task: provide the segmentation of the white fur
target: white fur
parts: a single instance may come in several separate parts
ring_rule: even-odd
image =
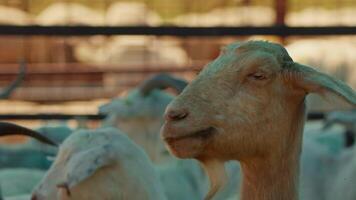
[[[61,145],[59,153],[54,163],[42,181],[33,192],[38,200],[48,200],[63,199],[80,200],[84,199],[88,200],[107,199],[113,200],[124,199],[131,199],[135,200],[146,199],[158,200],[165,199],[158,176],[152,164],[142,149],[136,145],[124,134],[120,131],[114,128],[103,128],[95,130],[84,130],[76,132],[66,139],[64,143]],[[58,184],[66,185],[71,194],[69,195],[64,187],[56,188]]]
[[[146,152],[154,163],[160,163],[168,161],[171,157],[168,153],[159,135],[159,130],[163,123],[163,118],[162,116],[167,105],[173,98],[173,96],[164,91],[158,90],[151,91],[147,96],[143,96],[136,88],[127,94],[127,96],[117,98],[99,108],[99,112],[108,115],[108,117],[104,122],[104,126],[113,126],[118,128],[124,132],[135,142],[145,149]]]

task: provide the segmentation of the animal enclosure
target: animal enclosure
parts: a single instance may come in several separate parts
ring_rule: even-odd
[[[94,132],[99,128],[110,126],[119,129],[143,150],[152,163],[142,165],[156,168],[162,185],[160,198],[174,199],[203,199],[208,191],[209,181],[200,165],[193,160],[178,160],[170,154],[160,135],[160,130],[165,121],[164,114],[167,105],[189,85],[210,62],[223,54],[225,46],[235,42],[255,41],[259,40],[277,43],[285,47],[293,61],[313,67],[320,71],[343,81],[355,90],[356,86],[356,2],[352,0],[201,0],[194,1],[182,0],[105,0],[99,1],[77,0],[0,0],[0,121],[12,122],[36,130],[59,144],[80,129],[88,129]],[[305,126],[302,149],[307,153],[301,155],[301,199],[310,200],[344,199],[339,194],[345,193],[345,200],[355,200],[345,185],[342,178],[355,176],[355,149],[354,144],[356,132],[355,108],[333,100],[328,102],[318,95],[309,95],[307,102],[307,121]],[[35,186],[39,184],[56,158],[58,149],[24,136],[0,136],[0,198],[8,199],[19,195],[29,199]],[[215,200],[235,199],[241,194],[238,188],[241,177],[240,168],[236,162],[226,164],[228,177],[231,177],[224,190],[217,194]],[[7,180],[17,176],[29,179],[28,183],[11,182],[17,190],[10,190],[11,186]],[[68,192],[65,185],[58,183],[63,194]]]

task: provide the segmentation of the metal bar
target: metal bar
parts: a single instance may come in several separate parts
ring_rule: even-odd
[[[196,62],[196,63],[184,66],[170,65],[124,65],[126,66],[114,64],[109,65],[101,64],[93,65],[95,64],[73,63],[31,63],[27,64],[28,68],[27,73],[29,75],[52,75],[50,74],[63,75],[71,74],[78,75],[98,74],[109,73],[122,73],[139,74],[148,73],[171,72],[195,72],[201,70],[206,63],[207,62]],[[18,75],[17,64],[11,63],[0,64],[0,76]]]
[[[186,27],[164,26],[158,27],[136,26],[115,27],[101,26],[39,26],[35,25],[27,26],[0,25],[0,35],[12,35],[27,36],[36,35],[59,36],[80,36],[103,35],[144,35],[167,36],[177,36],[181,37],[194,36],[236,36],[259,35],[295,36],[336,35],[356,35],[356,26],[339,26],[317,27],[299,27],[277,26],[255,27]]]
[[[90,114],[86,115],[68,114],[0,114],[0,120],[69,120],[78,119],[97,120],[101,120],[105,119],[106,116],[104,115]]]
[[[90,114],[86,115],[68,114],[0,114],[0,120],[65,120],[78,119],[97,120],[101,120],[105,119],[106,115]],[[324,113],[318,112],[312,112],[314,113],[309,113],[307,117],[309,121],[310,120],[319,120],[324,119],[325,115]]]

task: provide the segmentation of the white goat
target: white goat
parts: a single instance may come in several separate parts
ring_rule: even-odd
[[[164,74],[159,74],[146,80],[137,88],[132,90],[124,97],[117,98],[99,108],[99,113],[107,115],[107,119],[104,122],[104,126],[113,126],[118,128],[129,135],[128,136],[138,144],[145,149],[151,159],[155,163],[161,163],[166,161],[171,158],[168,153],[159,135],[159,130],[163,123],[163,114],[168,103],[173,99],[173,95],[160,89],[171,88],[173,89],[178,93],[182,91],[187,83],[183,80],[175,77]]]
[[[59,153],[56,159],[44,178],[34,191],[32,199],[39,200],[71,199],[75,200],[120,199],[128,199],[139,200],[144,199],[161,200],[165,199],[159,178],[151,162],[142,149],[135,144],[124,134],[120,131],[114,128],[104,128],[95,130],[82,130],[74,133],[66,139],[60,147]]]
[[[352,110],[348,111],[335,111],[327,114],[326,117],[325,124],[323,128],[325,130],[326,130],[333,127],[333,125],[338,124],[342,125],[344,126],[346,130],[345,129],[344,143],[346,147],[348,147],[353,146],[355,142],[356,132],[356,110]]]
[[[324,94],[326,97],[337,96],[354,108],[356,104],[356,95],[355,91],[342,82],[307,66],[294,62],[288,54],[285,48],[278,44],[261,41],[248,41],[250,42],[233,43],[223,49],[219,57],[207,65],[193,81],[168,105],[165,115],[166,122],[162,128],[162,135],[171,152],[179,158],[196,158],[202,163],[210,178],[211,187],[206,199],[211,199],[226,181],[226,176],[223,163],[229,160],[236,160],[240,161],[243,179],[242,184],[241,199],[268,200],[283,199],[298,200],[298,179],[303,127],[305,119],[305,98],[308,93]]]
[[[43,142],[48,144],[55,145],[55,143],[49,139],[37,132],[26,128],[21,126],[16,125],[11,123],[4,122],[0,122],[0,136],[13,135],[19,134],[20,135],[24,135],[28,136],[33,137]],[[14,180],[9,177],[6,176],[8,176],[15,175],[9,172],[7,172],[3,175],[6,177],[1,177],[0,181],[6,180],[6,184],[9,183],[11,184],[11,187],[14,187],[14,181],[12,185],[10,182]],[[1,200],[3,194],[2,191],[1,192],[4,183],[2,183],[0,187],[0,198]],[[19,181],[17,185],[15,186],[19,187],[23,186],[25,187],[30,186],[26,184],[22,186]],[[7,187],[6,190],[6,194],[8,191],[11,195],[12,190]],[[17,174],[16,176],[16,180],[18,178]]]
[[[328,182],[332,183],[325,189],[328,191],[326,200],[340,199],[347,200],[352,200],[356,199],[356,192],[354,189],[356,182],[356,145],[349,149],[344,151],[342,155],[337,159],[337,164],[335,164],[337,169],[332,175],[328,181]]]
[[[159,137],[159,130],[163,123],[163,114],[165,109],[169,102],[173,99],[173,95],[160,89],[169,88],[173,88],[178,94],[182,91],[187,83],[183,80],[164,74],[159,74],[146,80],[137,88],[129,92],[125,97],[121,97],[113,100],[107,104],[100,107],[98,112],[109,115],[103,123],[107,126],[115,126],[127,133],[130,138],[145,149],[153,162],[160,165],[157,166],[160,176],[167,198],[172,200],[189,199],[201,199],[207,188],[207,179],[200,166],[195,161],[183,161],[173,159],[168,153]],[[232,193],[237,187],[237,179],[239,168],[236,163],[229,163],[226,167],[231,178],[227,188],[219,194],[216,199],[224,199]],[[204,185],[199,183],[204,181]]]

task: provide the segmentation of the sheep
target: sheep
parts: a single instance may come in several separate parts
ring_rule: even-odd
[[[2,193],[3,197],[8,197],[21,195],[30,194],[34,188],[40,181],[46,172],[42,170],[27,169],[25,168],[12,169],[8,168],[6,169],[1,169],[0,172],[0,188],[2,189]]]
[[[8,99],[17,87],[23,82],[26,72],[26,66],[25,62],[20,62],[20,70],[19,74],[18,74],[16,79],[9,85],[0,92],[0,99]]]
[[[160,89],[171,88],[178,93],[182,91],[187,83],[185,80],[164,74],[158,74],[146,80],[135,89],[131,91],[124,97],[115,98],[108,103],[99,107],[99,114],[103,114],[108,116],[103,122],[103,126],[113,126],[125,131],[131,139],[144,148],[153,162],[158,163],[166,162],[170,158],[159,136],[159,130],[163,123],[163,118],[162,116],[167,105],[173,99],[173,95]]]
[[[92,130],[80,130],[69,136],[61,145],[58,156],[40,184],[34,189],[32,199],[38,200],[51,199],[49,200],[62,199],[84,199],[88,200],[95,199],[141,199],[164,200],[165,198],[158,176],[150,160],[141,148],[132,142],[124,133],[117,129],[109,127]]]
[[[240,161],[243,178],[242,182],[241,199],[265,199],[298,199],[297,188],[302,137],[302,133],[305,117],[305,98],[308,93],[324,94],[325,97],[337,97],[342,101],[347,102],[350,107],[356,107],[356,95],[355,91],[342,82],[310,67],[294,62],[287,52],[285,48],[278,44],[264,41],[233,42],[224,48],[218,58],[208,64],[192,82],[167,107],[165,114],[166,121],[161,130],[161,135],[172,154],[180,158],[194,158],[200,161],[204,167],[210,179],[211,187],[205,199],[211,199],[214,195],[226,183],[226,175],[222,164],[228,160],[236,160]]]

